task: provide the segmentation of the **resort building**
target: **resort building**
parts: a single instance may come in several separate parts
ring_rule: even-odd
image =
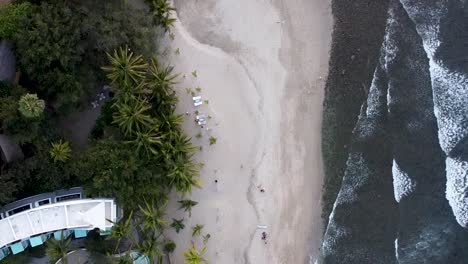
[[[29,246],[33,247],[41,245],[48,239],[52,237],[59,239],[73,235],[76,238],[86,237],[88,231],[98,228],[102,234],[108,233],[113,226],[113,222],[117,222],[120,218],[122,213],[117,207],[113,199],[88,199],[84,197],[82,188],[71,188],[71,189],[42,194],[30,197],[14,202],[3,207],[0,211],[0,260],[10,253],[16,254],[22,252],[25,248]]]

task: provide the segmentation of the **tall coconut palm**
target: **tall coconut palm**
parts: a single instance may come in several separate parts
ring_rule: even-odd
[[[71,149],[70,145],[68,141],[63,142],[61,139],[59,142],[50,144],[52,145],[50,152],[50,155],[52,158],[54,162],[59,162],[57,161],[63,162],[67,161],[70,158],[71,154]]]
[[[192,187],[194,186],[201,189],[201,182],[197,177],[199,176],[200,172],[201,165],[192,161],[189,159],[178,156],[175,161],[171,161],[168,165],[169,167],[169,171],[167,175],[169,179],[169,184],[175,187],[177,191],[185,193],[189,193],[192,191]]]
[[[147,113],[152,107],[144,100],[134,96],[124,96],[122,99],[117,101],[114,105],[116,111],[113,116],[113,124],[117,124],[121,129],[125,136],[129,136],[137,132],[142,132],[152,128],[154,124],[154,119]]]
[[[150,131],[138,132],[134,133],[133,137],[134,138],[125,142],[125,143],[133,145],[135,148],[136,153],[139,154],[142,152],[148,157],[152,155],[157,155],[158,153],[155,147],[155,146],[160,144],[161,142],[161,138],[155,130],[148,130]]]
[[[176,20],[177,19],[171,18],[171,12],[177,10],[173,7],[172,7],[169,0],[146,0],[148,1],[150,5],[150,9],[154,19],[155,23],[162,27],[166,32],[169,31],[170,28]]]
[[[111,222],[114,226],[111,230],[110,235],[106,238],[109,239],[116,239],[117,241],[114,251],[114,253],[117,253],[117,250],[123,238],[132,238],[132,227],[131,220],[132,222],[133,211],[131,211],[125,220],[117,223],[112,221],[108,219],[107,221]]]
[[[196,248],[193,242],[192,243],[190,247],[189,247],[187,251],[183,253],[183,254],[185,258],[185,263],[188,264],[193,264],[208,263],[208,262],[204,257],[203,255],[206,253],[207,249],[205,246],[200,252],[197,248]]]
[[[178,74],[173,74],[174,66],[161,66],[155,58],[153,58],[149,66],[149,72],[148,83],[156,93],[160,91],[167,95],[170,94],[172,86],[176,84],[177,80]]]
[[[176,134],[172,139],[172,145],[174,150],[174,154],[176,155],[191,156],[191,154],[196,153],[199,149],[199,147],[191,143],[190,138],[185,135],[185,134],[181,132],[182,133],[176,133]]]
[[[130,254],[126,254],[118,257],[111,257],[111,263],[116,264],[134,264],[134,260]]]
[[[198,204],[198,202],[192,200],[186,199],[182,200],[179,200],[178,202],[180,205],[179,209],[183,209],[184,211],[189,213],[189,218],[191,215],[192,208]]]
[[[27,118],[36,118],[41,116],[44,110],[45,106],[45,102],[37,97],[37,94],[30,94],[28,93],[23,96],[20,99],[18,103],[19,107],[18,109],[23,116]]]
[[[55,238],[49,239],[46,243],[46,251],[52,260],[56,260],[61,259],[61,263],[66,264],[68,263],[67,256],[68,251],[70,250],[70,246],[71,240],[70,238],[66,239],[65,239],[63,234],[64,232],[62,231],[60,240],[56,240]]]
[[[154,92],[154,90],[150,90],[152,91],[152,97],[151,102],[152,100],[153,107],[158,114],[164,114],[166,115],[173,114],[175,110],[175,106],[179,101],[179,99],[176,94],[175,91],[172,91],[167,94],[166,94],[162,92]]]
[[[141,243],[137,246],[137,250],[142,254],[146,256],[150,259],[151,263],[155,263],[156,261],[154,260],[160,259],[164,254],[162,250],[160,248],[162,245],[162,243],[158,241],[156,237],[152,236],[149,236],[144,239],[142,243]]]
[[[118,49],[114,50],[113,54],[106,53],[111,65],[103,67],[102,68],[107,74],[107,78],[111,80],[112,83],[116,83],[119,85],[131,85],[140,83],[143,79],[146,73],[147,65],[141,55],[135,56],[133,54],[127,46],[125,48],[121,47]]]
[[[160,119],[159,127],[161,131],[165,131],[171,136],[176,136],[176,135],[181,133],[182,132],[180,126],[183,123],[184,119],[182,115],[179,115],[172,113],[169,114],[159,113],[159,121]]]
[[[183,123],[184,119],[182,115],[180,115],[172,113],[172,114],[165,115],[161,115],[161,122],[164,127],[168,130],[177,131],[177,132],[181,131],[180,126]]]
[[[150,203],[146,201],[145,202],[144,206],[139,206],[142,217],[141,221],[144,229],[148,232],[153,232],[154,235],[161,233],[163,229],[167,224],[167,223],[163,218],[165,214],[164,210],[166,206],[165,204],[160,207],[155,206],[154,202]]]

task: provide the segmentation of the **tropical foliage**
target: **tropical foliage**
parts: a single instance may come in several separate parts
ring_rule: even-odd
[[[8,135],[18,143],[26,158],[0,167],[0,204],[30,195],[78,185],[82,185],[89,196],[114,197],[126,214],[123,220],[115,224],[106,243],[111,243],[112,247],[102,247],[109,253],[120,253],[121,249],[136,251],[161,264],[163,255],[174,252],[176,245],[163,234],[168,225],[165,216],[168,194],[174,190],[181,192],[183,198],[191,192],[193,187],[201,188],[199,177],[201,164],[195,162],[193,156],[198,149],[182,129],[183,116],[175,113],[175,106],[179,100],[174,89],[178,77],[173,66],[163,64],[155,58],[149,59],[154,50],[154,23],[168,32],[176,19],[171,16],[174,9],[168,0],[148,0],[151,17],[144,11],[134,9],[124,1],[117,0],[103,1],[84,0],[80,1],[17,1],[29,3],[11,5],[7,8],[0,8],[0,38],[11,38],[15,43],[15,51],[21,75],[19,83],[28,87],[0,84],[0,133]],[[85,105],[106,82],[110,85],[113,98],[102,107],[102,116],[98,118],[92,139],[87,147],[81,151],[72,154],[71,143],[60,138],[67,138],[62,128],[64,115]],[[48,252],[52,259],[64,258],[70,246],[70,240],[62,239],[48,242]],[[191,215],[191,209],[198,203],[191,200],[180,200],[181,208]],[[178,232],[186,227],[182,220],[173,219],[170,226]],[[123,255],[116,260],[120,263],[129,263],[129,255]]]
[[[71,148],[69,144],[69,142],[60,140],[59,142],[50,144],[52,145],[50,152],[50,154],[54,162],[59,162],[57,161],[63,162],[67,161],[70,158],[71,154]]]
[[[127,88],[139,83],[143,78],[146,72],[147,65],[141,55],[135,56],[133,54],[128,47],[121,47],[114,51],[113,55],[107,53],[107,57],[111,65],[109,66],[101,67],[104,71],[108,72],[107,77],[113,83],[117,83],[123,86],[119,88]]]
[[[36,118],[28,118],[19,111],[22,110],[26,110],[26,108],[22,108],[20,104],[21,98],[25,98],[26,90],[20,86],[10,85],[0,81],[0,127],[3,132],[11,137],[15,141],[18,143],[29,143],[35,140],[38,135],[42,121],[41,115]],[[39,108],[33,111],[39,112]],[[22,106],[24,107],[24,101]],[[25,113],[28,115],[31,113]]]
[[[19,20],[23,17],[28,16],[32,11],[32,5],[26,2],[20,4],[0,5],[0,39],[11,39],[14,35],[19,29]]]
[[[61,259],[61,263],[66,264],[68,263],[67,258],[67,254],[70,249],[71,238],[65,239],[63,236],[63,231],[60,240],[56,240],[55,238],[49,239],[46,243],[46,251],[50,258],[55,261]]]
[[[192,227],[192,237],[198,236],[201,235],[202,230],[204,226],[199,224],[198,224]]]
[[[7,203],[13,200],[14,196],[13,196],[16,189],[16,186],[14,182],[14,179],[12,179],[11,175],[6,174],[2,174],[0,170],[0,189],[2,190],[0,193],[0,205],[6,204]]]
[[[197,149],[180,128],[182,121],[181,116],[174,113],[174,105],[177,99],[172,87],[175,82],[175,75],[170,67],[163,67],[154,59],[147,65],[140,56],[136,56],[127,48],[123,48],[108,54],[111,65],[103,67],[115,92],[115,100],[112,106],[113,115],[111,124],[119,128],[119,133],[113,137],[99,140],[87,150],[78,163],[78,170],[90,193],[98,195],[112,195],[125,206],[134,207],[135,198],[151,201],[157,200],[164,196],[173,188],[184,193],[190,192],[193,186],[200,187],[199,177],[200,164],[193,161],[193,155]],[[126,160],[125,165],[120,162]]]
[[[209,138],[209,142],[211,146],[212,145],[216,144],[217,140],[218,139],[212,136]]]
[[[20,68],[41,98],[45,98],[60,114],[68,112],[82,100],[83,96],[88,96],[96,91],[104,80],[104,76],[97,71],[105,61],[106,57],[105,53],[126,43],[130,44],[139,51],[148,55],[153,46],[153,34],[150,29],[151,22],[143,11],[136,10],[120,1],[105,1],[106,3],[93,3],[70,1],[58,1],[51,3],[42,0],[40,5],[36,6],[32,15],[21,17],[17,24],[18,29],[13,38],[16,44],[16,52]]]
[[[174,9],[176,8],[172,7],[169,0],[145,0],[149,6],[151,14],[153,15],[153,17],[155,24],[161,26],[164,30],[166,32],[170,30],[176,20],[176,19],[171,16],[171,13],[176,10]]]
[[[185,258],[185,263],[188,264],[193,264],[208,263],[208,262],[204,257],[203,255],[206,253],[207,249],[206,247],[202,247],[204,248],[202,250],[198,250],[194,244],[193,241],[190,247],[189,247],[187,251],[183,253],[183,254]]]
[[[173,218],[172,221],[173,221],[171,225],[172,228],[174,228],[174,230],[178,233],[185,228],[185,224],[183,223],[184,219],[185,218],[179,219],[177,219]]]
[[[164,245],[164,252],[167,253],[173,253],[175,251],[176,247],[176,245],[174,241],[170,240],[168,241],[166,241]]]
[[[110,237],[109,235],[108,239],[116,239],[117,241],[115,248],[113,253],[118,253],[117,250],[122,240],[128,238],[132,237],[132,227],[131,223],[133,214],[133,210],[127,216],[125,220],[121,220],[120,222],[116,223],[108,219],[108,221],[109,221],[114,224],[114,226],[111,230]]]
[[[41,116],[44,110],[45,106],[45,102],[37,97],[37,94],[30,94],[28,93],[21,97],[21,98],[18,103],[19,105],[18,111],[19,110],[21,114],[27,118],[37,118]]]
[[[180,205],[179,209],[183,209],[184,211],[189,213],[189,218],[191,215],[191,211],[194,206],[198,204],[198,202],[192,200],[185,199],[183,200],[178,201],[178,202]]]
[[[158,166],[136,156],[133,150],[114,137],[110,137],[96,141],[74,162],[74,174],[78,175],[83,183],[86,191],[92,196],[115,197],[118,204],[126,210],[134,210],[145,199],[160,197],[162,190],[157,186],[164,186],[163,176]]]

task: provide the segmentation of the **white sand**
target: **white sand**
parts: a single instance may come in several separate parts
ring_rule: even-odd
[[[318,253],[322,230],[320,201],[323,169],[321,157],[320,140],[323,88],[327,71],[332,22],[328,0],[293,0],[272,2],[267,0],[176,0],[179,18],[174,30],[175,38],[168,49],[170,62],[175,65],[177,71],[186,75],[178,86],[181,99],[178,110],[182,113],[195,111],[190,96],[185,92],[185,88],[201,87],[201,95],[210,102],[198,108],[200,112],[213,117],[208,123],[209,132],[196,127],[193,113],[184,125],[193,137],[202,130],[203,138],[193,140],[204,148],[196,157],[205,164],[202,174],[203,189],[194,191],[190,198],[199,202],[193,211],[191,218],[171,205],[168,211],[168,216],[180,218],[185,216],[187,228],[178,235],[171,231],[167,235],[176,241],[178,247],[172,258],[172,263],[183,263],[181,252],[186,249],[191,240],[202,247],[201,238],[192,238],[190,227],[196,224],[203,224],[205,233],[211,234],[206,256],[211,264],[252,263],[313,263]],[[261,240],[261,229],[257,229],[258,224],[267,226],[268,245]],[[211,135],[218,139],[217,144],[209,147],[208,140]],[[190,73],[195,70],[199,74],[196,78]],[[261,193],[258,187],[266,189],[266,193]],[[180,55],[175,54],[176,49],[180,50]]]

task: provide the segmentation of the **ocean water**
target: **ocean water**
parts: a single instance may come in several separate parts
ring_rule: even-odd
[[[361,113],[352,135],[352,144],[341,188],[328,221],[322,249],[325,263],[397,263],[401,264],[424,263],[457,264],[468,263],[468,179],[468,66],[468,31],[463,31],[468,24],[467,1],[390,0],[386,30],[380,53],[380,57],[366,101],[362,105]]]

